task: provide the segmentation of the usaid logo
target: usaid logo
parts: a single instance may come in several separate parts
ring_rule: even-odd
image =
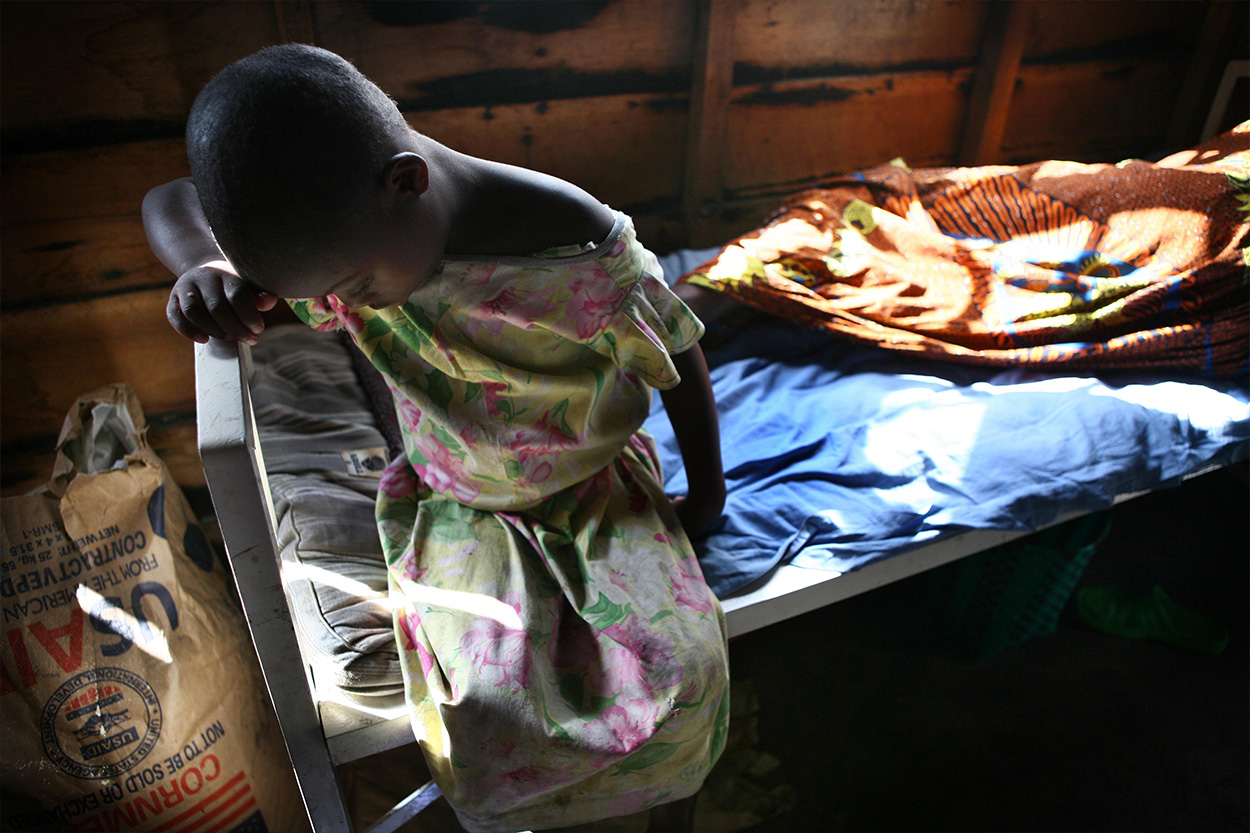
[[[135,673],[122,668],[101,667],[78,674],[60,686],[44,706],[40,727],[43,746],[48,758],[67,774],[82,779],[112,778],[132,768],[149,754],[159,739],[163,721],[159,699],[151,686]]]

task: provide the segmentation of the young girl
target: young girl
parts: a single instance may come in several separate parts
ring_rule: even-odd
[[[376,514],[393,590],[404,598],[395,623],[414,728],[437,783],[470,831],[546,829],[635,814],[694,795],[723,747],[728,715],[727,663],[723,614],[705,583],[687,537],[715,524],[725,500],[715,410],[698,341],[703,326],[661,281],[656,258],[637,242],[630,220],[568,183],[534,172],[465,156],[411,130],[389,98],[344,60],[323,50],[293,45],[267,49],[227,68],[197,97],[186,132],[192,177],[154,189],[143,202],[145,228],[156,256],[177,275],[167,314],[178,332],[202,342],[210,336],[253,342],[264,326],[259,313],[285,297],[300,318],[318,329],[345,329],[390,382],[404,434],[405,455],[391,463],[381,482]],[[689,474],[690,494],[671,501],[665,496],[654,446],[640,430],[654,386],[662,390]]]

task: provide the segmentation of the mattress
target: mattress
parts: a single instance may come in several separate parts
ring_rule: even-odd
[[[387,573],[373,516],[377,487],[387,456],[387,443],[356,373],[346,344],[336,335],[316,332],[298,323],[269,328],[252,350],[253,374],[250,391],[274,509],[274,524],[282,565],[282,575],[296,630],[319,687],[331,686],[361,698],[402,694],[402,680],[388,600]]]
[[[728,497],[721,524],[696,544],[707,581],[721,598],[741,589],[781,563],[841,573],[974,529],[1029,531],[1041,529],[1067,513],[1110,508],[1118,495],[1172,487],[1194,472],[1245,460],[1250,449],[1250,396],[1243,381],[1168,378],[1135,373],[1054,374],[1018,369],[997,369],[902,357],[897,353],[843,341],[783,322],[764,321],[742,332],[733,342],[708,355],[720,421]],[[686,474],[659,397],[645,428],[657,438],[669,494],[683,494]]]
[[[1244,460],[1250,452],[1250,396],[1244,382],[1165,378],[1139,374],[1080,375],[982,368],[904,357],[765,318],[708,355],[720,419],[729,496],[721,525],[695,543],[707,580],[723,599],[784,564],[842,574],[972,529],[1036,530],[1067,513],[1108,508],[1118,494],[1170,487],[1197,470]],[[350,349],[339,337],[294,324],[269,329],[253,349],[252,399],[272,496],[285,586],[315,679],[357,698],[380,699],[403,691],[387,596],[386,572],[372,515],[379,475],[388,457],[387,423],[374,417],[366,378],[358,377]],[[658,395],[645,427],[657,438],[670,495],[685,492],[685,471]],[[667,276],[678,276],[706,258],[708,252],[683,252],[662,260]]]

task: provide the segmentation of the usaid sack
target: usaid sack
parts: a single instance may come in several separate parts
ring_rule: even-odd
[[[0,784],[4,830],[287,832],[308,827],[245,626],[228,590],[228,577],[159,457],[147,445],[142,410],[129,386],[113,385],[82,396],[66,416],[51,482],[37,491],[3,500],[0,551],[0,673]]]

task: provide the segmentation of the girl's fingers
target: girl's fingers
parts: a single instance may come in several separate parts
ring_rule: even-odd
[[[248,333],[237,336],[244,341],[248,335],[253,336],[259,335],[264,330],[264,323],[259,310],[259,293],[233,275],[224,274],[221,281],[222,293],[229,305],[229,311],[222,307],[221,314],[214,310],[214,316],[227,332],[231,330],[235,321],[247,329]]]
[[[193,283],[180,289],[176,289],[177,304],[184,318],[201,331],[212,337],[239,341],[240,334],[247,329],[235,318],[233,324],[229,320],[222,322],[223,312],[234,318],[233,313],[223,296],[205,298],[200,288]]]
[[[189,321],[183,313],[175,295],[171,294],[167,307],[167,320],[180,335],[199,343],[205,343],[209,340],[209,336]]]
[[[274,308],[280,300],[279,297],[269,292],[261,290],[254,290],[255,307],[261,311],[268,311]]]
[[[256,290],[231,273],[206,265],[189,271],[180,277],[173,287],[167,309],[167,317],[174,329],[185,337],[202,342],[211,337],[254,344],[265,325],[260,311],[272,309],[279,299],[270,293]]]

